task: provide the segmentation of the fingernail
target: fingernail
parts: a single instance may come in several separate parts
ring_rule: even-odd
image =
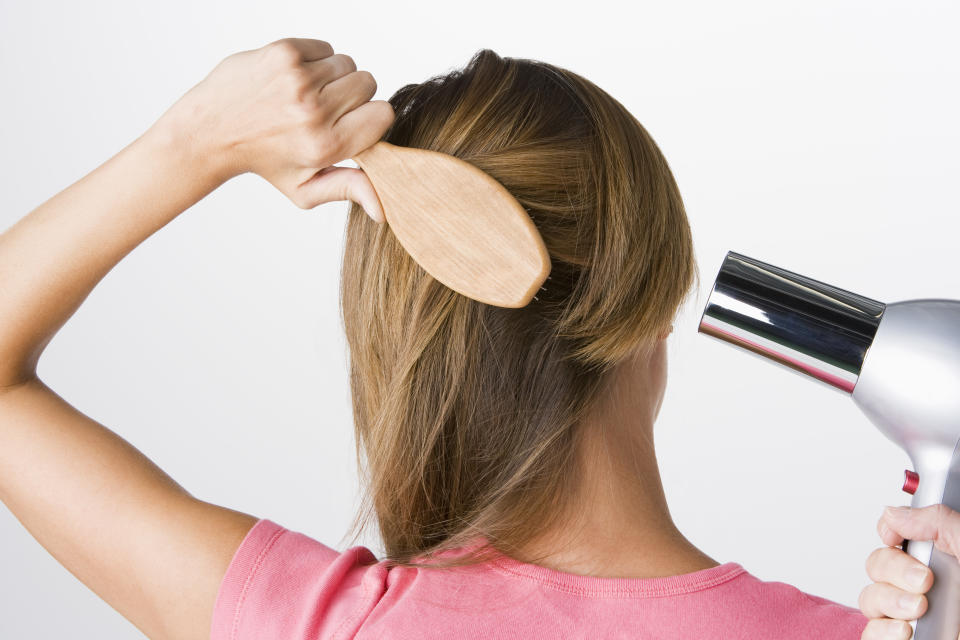
[[[923,565],[912,565],[907,571],[906,579],[909,583],[916,588],[921,588],[927,576],[928,568]]]
[[[907,514],[911,511],[911,507],[899,506],[894,507],[889,505],[885,510],[887,514],[894,517],[898,517],[903,516]]]
[[[908,629],[905,622],[900,620],[890,620],[884,622],[882,634],[878,637],[902,640],[907,636],[906,629]]]
[[[887,526],[885,522],[881,522],[880,525],[880,534],[881,538],[885,537],[888,532],[890,531],[888,526]]]
[[[921,601],[921,596],[918,594],[904,594],[898,599],[898,604],[903,611],[909,614],[915,613],[919,608]]]

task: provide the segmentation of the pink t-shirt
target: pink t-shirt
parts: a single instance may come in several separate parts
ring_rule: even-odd
[[[388,568],[365,546],[355,546],[341,552],[266,519],[259,519],[239,546],[221,584],[213,614],[211,640],[428,639],[458,640],[462,638],[548,640],[572,638],[623,639],[858,640],[868,620],[859,610],[805,593],[785,583],[760,581],[735,562],[691,573],[661,578],[606,578],[576,575],[518,561],[501,554],[492,561],[469,567],[445,569]]]

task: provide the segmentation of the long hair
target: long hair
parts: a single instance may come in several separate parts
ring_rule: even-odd
[[[341,279],[341,311],[348,344],[357,459],[365,492],[352,530],[363,530],[374,511],[389,564],[409,566],[454,566],[484,561],[491,547],[508,555],[556,523],[579,481],[575,460],[579,426],[608,381],[613,366],[666,331],[699,274],[683,203],[668,164],[647,131],[615,98],[573,72],[540,61],[501,57],[491,50],[480,50],[465,67],[398,90],[390,99],[397,118],[382,138],[392,144],[441,151],[471,163],[501,182],[525,207],[543,237],[552,262],[551,275],[533,301],[523,308],[500,308],[472,300],[435,281],[403,249],[387,224],[377,225],[354,203],[348,213]],[[490,543],[466,555],[428,562],[434,554],[466,545],[480,536]]]

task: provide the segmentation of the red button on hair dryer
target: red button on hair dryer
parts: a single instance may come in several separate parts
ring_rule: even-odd
[[[945,299],[918,299],[885,304],[731,251],[724,259],[697,330],[772,361],[851,396],[855,404],[883,434],[907,452],[916,472],[907,471],[903,490],[913,494],[911,505],[917,508],[940,503],[960,512],[960,311],[960,301]],[[915,640],[956,640],[960,634],[960,561],[934,547],[931,541],[905,541],[904,550],[933,570],[935,583],[927,593],[928,609],[913,625]]]

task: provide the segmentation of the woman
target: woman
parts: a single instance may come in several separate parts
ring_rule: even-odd
[[[674,316],[697,275],[682,201],[665,160],[645,130],[619,103],[584,78],[550,65],[479,52],[465,69],[398,91],[389,102],[373,101],[374,78],[320,40],[286,39],[227,57],[140,137],[98,168],[21,219],[0,237],[0,498],[43,546],[82,581],[152,639],[500,637],[864,638],[886,631],[910,633],[905,621],[923,612],[922,595],[914,611],[898,610],[895,597],[928,590],[929,571],[916,587],[905,580],[914,560],[891,545],[870,557],[871,584],[861,596],[862,613],[779,583],[761,582],[734,562],[718,563],[689,542],[672,523],[659,478],[651,435],[666,383],[665,341]],[[197,500],[121,438],[73,408],[36,377],[36,364],[45,346],[103,276],[139,243],[227,180],[248,170],[263,176],[303,209],[334,200],[353,200],[344,255],[342,306],[349,345],[357,443],[367,462],[369,500],[388,553],[380,562],[361,545],[341,553],[279,524]],[[440,150],[463,158],[496,177],[528,208],[550,251],[554,270],[537,300],[521,310],[492,307],[461,297],[427,276],[400,247],[384,221],[377,195],[362,171],[332,166],[385,136],[392,143]]]

